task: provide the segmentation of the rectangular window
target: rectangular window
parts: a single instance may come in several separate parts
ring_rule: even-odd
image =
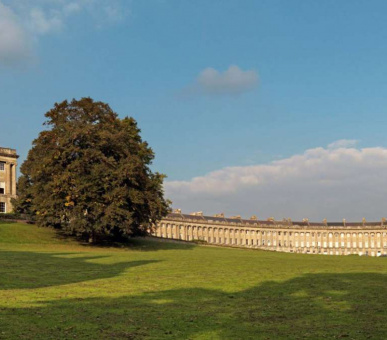
[[[5,213],[6,211],[6,204],[4,202],[0,202],[0,213]]]
[[[5,162],[0,162],[0,171],[5,171]]]
[[[3,194],[4,196],[5,192],[5,182],[0,182],[0,194]]]

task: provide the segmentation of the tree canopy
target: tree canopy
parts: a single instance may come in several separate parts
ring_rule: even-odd
[[[16,211],[34,215],[38,225],[59,228],[70,234],[81,236],[92,241],[108,236],[118,237],[145,234],[154,223],[167,214],[169,203],[163,197],[163,180],[165,176],[149,169],[155,154],[146,142],[142,140],[136,121],[130,117],[120,118],[107,104],[94,101],[90,98],[82,98],[81,100],[63,101],[46,113],[47,120],[44,124],[48,129],[42,131],[34,141],[27,158],[21,167],[21,176],[18,182],[18,198],[14,203]]]

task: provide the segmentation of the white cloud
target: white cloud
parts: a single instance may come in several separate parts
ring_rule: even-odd
[[[71,2],[69,3],[64,5],[63,10],[63,11],[65,15],[69,15],[80,12],[82,9],[80,3],[75,2]]]
[[[62,17],[62,13],[58,11],[53,11],[49,14],[45,13],[42,9],[38,8],[32,8],[30,12],[30,20],[32,31],[41,34],[46,34],[51,32],[60,30],[63,24]]]
[[[336,141],[328,145],[328,148],[332,149],[339,148],[344,148],[353,147],[357,145],[358,144],[358,140],[350,139],[343,139]]]
[[[171,181],[165,183],[166,196],[174,202],[174,206],[180,208],[187,212],[202,210],[210,214],[218,212],[224,212],[230,215],[241,214],[247,217],[255,213],[262,218],[273,216],[279,219],[287,216],[297,220],[307,216],[310,220],[321,221],[324,217],[333,220],[361,220],[362,216],[370,220],[378,220],[382,217],[387,215],[387,148],[378,147],[361,149],[350,147],[329,148],[318,147],[288,158],[261,165],[241,167],[231,167],[212,172],[204,176],[194,178],[189,181]]]
[[[217,95],[238,94],[250,91],[258,85],[258,73],[254,70],[248,70],[244,71],[235,65],[231,65],[226,71],[220,72],[213,68],[207,68],[200,72],[194,84],[184,91],[187,94],[196,94]]]
[[[22,26],[19,21],[18,17],[10,7],[6,6],[0,2],[0,64],[8,65],[13,65],[17,63],[21,60],[29,56],[30,52],[30,46],[25,32]]]
[[[121,21],[127,13],[124,9],[124,0],[20,0],[16,1],[12,0],[0,0],[0,65],[8,66],[25,60],[31,56],[31,42],[37,43],[42,35],[52,34],[64,29],[70,17],[82,13],[91,17],[97,27]]]

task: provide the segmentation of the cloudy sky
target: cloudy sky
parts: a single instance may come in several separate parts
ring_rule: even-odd
[[[387,2],[374,0],[315,0],[196,0],[0,0],[0,146],[17,148],[23,162],[33,140],[42,129],[45,114],[57,101],[88,96],[107,102],[121,117],[129,115],[138,120],[144,139],[148,141],[156,153],[153,169],[168,175],[164,190],[175,206],[188,212],[201,210],[209,214],[221,212],[246,216],[256,214],[261,218],[276,217],[341,220],[380,219],[387,215],[387,26],[385,22]]]

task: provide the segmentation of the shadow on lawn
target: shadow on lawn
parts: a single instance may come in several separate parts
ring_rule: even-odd
[[[24,252],[0,251],[0,290],[13,289],[28,289],[46,287],[81,282],[85,281],[115,277],[125,270],[130,268],[155,262],[158,261],[139,261],[125,262],[110,264],[103,264],[90,262],[107,256],[69,257],[65,257],[77,255],[73,253],[44,253]]]
[[[386,303],[387,299],[387,275],[372,273],[356,273],[354,274],[310,274],[283,282],[267,282],[250,289],[233,293],[227,293],[217,290],[199,289],[187,289],[169,290],[129,297],[109,298],[62,299],[46,303],[40,307],[20,309],[0,309],[0,320],[4,320],[1,326],[5,335],[13,336],[20,339],[32,339],[47,334],[56,339],[83,338],[150,339],[191,339],[199,337],[203,339],[331,339],[386,339],[387,331]],[[11,328],[16,319],[19,327]]]
[[[153,237],[147,236],[149,237],[135,237],[128,240],[124,242],[103,242],[95,245],[86,243],[81,244],[84,246],[92,248],[95,247],[110,248],[129,249],[139,251],[148,251],[173,250],[189,250],[195,248],[197,245],[191,242]]]

